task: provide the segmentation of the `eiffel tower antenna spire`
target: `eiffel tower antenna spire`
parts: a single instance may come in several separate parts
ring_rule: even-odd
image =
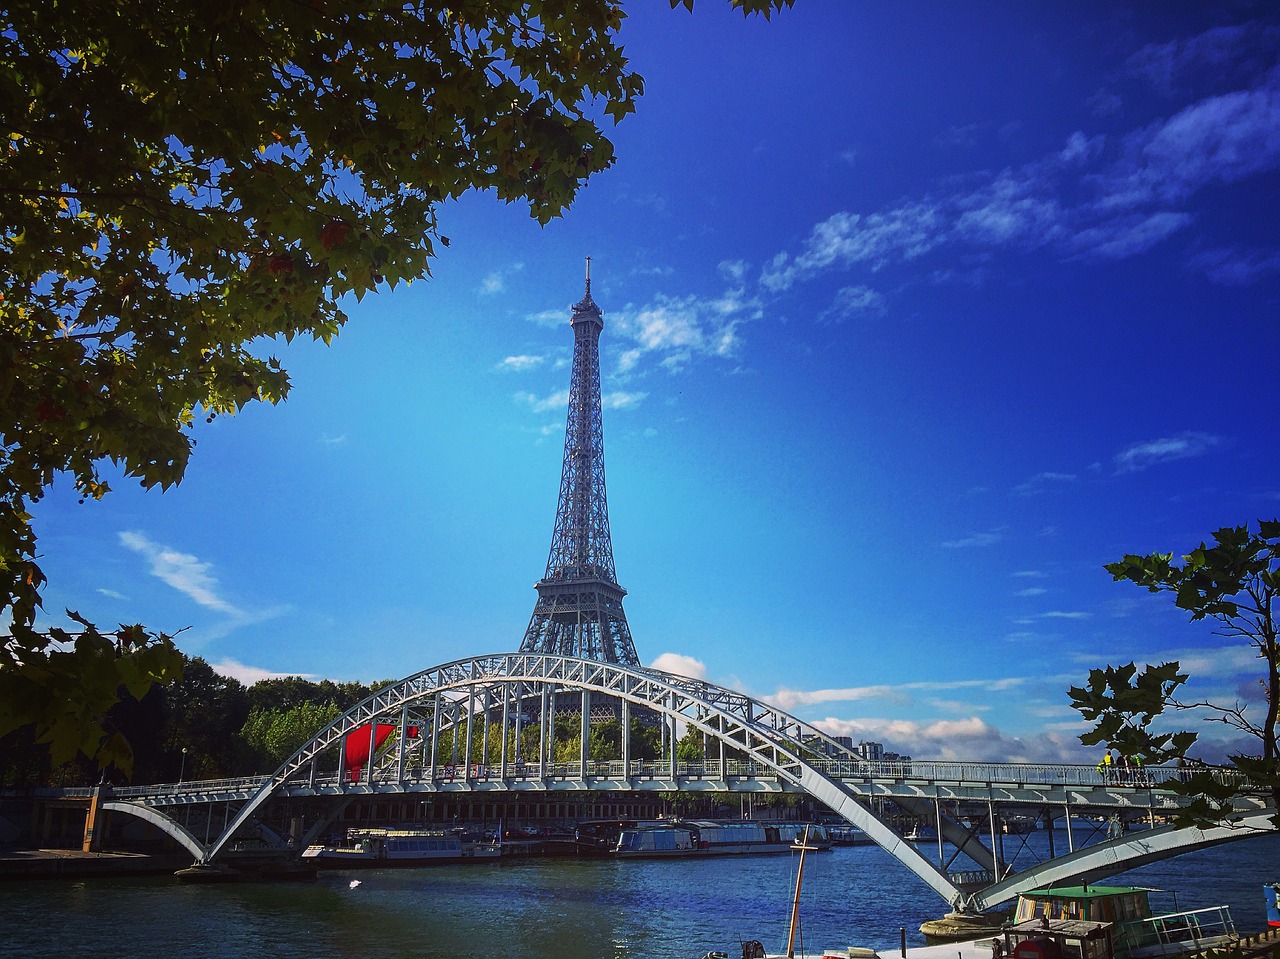
[[[627,591],[617,584],[611,540],[605,484],[598,342],[604,325],[601,311],[590,295],[590,261],[587,257],[585,297],[572,307],[570,322],[574,333],[574,350],[560,490],[550,552],[544,577],[535,585],[539,596],[519,650],[573,656],[626,665],[640,665],[621,603]]]

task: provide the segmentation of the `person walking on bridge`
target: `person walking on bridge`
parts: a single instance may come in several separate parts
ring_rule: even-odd
[[[1112,780],[1113,762],[1114,762],[1113,755],[1109,748],[1103,758],[1097,765],[1097,770],[1102,776],[1104,782],[1109,784]]]

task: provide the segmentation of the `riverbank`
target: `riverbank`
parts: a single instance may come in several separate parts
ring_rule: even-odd
[[[87,878],[118,876],[171,874],[178,869],[191,864],[190,855],[174,854],[118,853],[96,853],[65,849],[38,849],[20,850],[10,849],[0,851],[0,882],[17,880]]]

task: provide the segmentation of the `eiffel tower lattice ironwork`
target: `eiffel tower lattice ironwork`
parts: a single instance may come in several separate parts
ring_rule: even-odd
[[[606,500],[598,343],[603,324],[601,311],[591,297],[590,262],[587,258],[585,297],[572,307],[571,323],[574,335],[574,349],[561,480],[553,535],[545,575],[536,585],[538,600],[521,644],[520,651],[567,655],[632,666],[640,665],[622,604],[626,591],[617,583]]]

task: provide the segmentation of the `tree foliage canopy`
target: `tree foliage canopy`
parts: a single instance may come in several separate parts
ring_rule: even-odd
[[[1277,606],[1280,601],[1280,520],[1260,521],[1256,533],[1246,525],[1221,529],[1213,534],[1214,545],[1201,544],[1176,565],[1172,554],[1126,555],[1121,561],[1104,566],[1116,581],[1130,581],[1153,592],[1168,592],[1193,621],[1214,620],[1219,634],[1252,645],[1261,663],[1259,679],[1263,715],[1248,712],[1248,702],[1183,701],[1177,692],[1189,678],[1175,662],[1139,669],[1133,664],[1091,670],[1086,686],[1069,689],[1072,704],[1095,728],[1080,737],[1085,745],[1109,744],[1125,756],[1138,757],[1149,764],[1185,759],[1198,736],[1191,731],[1157,732],[1155,720],[1167,711],[1196,710],[1257,742],[1257,753],[1230,756],[1242,786],[1222,782],[1203,769],[1190,775],[1180,789],[1194,799],[1183,818],[1194,823],[1220,820],[1232,811],[1231,799],[1241,788],[1268,792],[1280,811],[1280,752],[1277,748],[1277,728],[1280,723],[1280,651],[1277,647]],[[1280,812],[1274,819],[1280,828]]]
[[[108,493],[107,464],[147,488],[180,482],[190,456],[195,421],[286,397],[290,383],[269,342],[303,335],[329,342],[346,322],[342,302],[429,274],[429,260],[449,240],[438,231],[439,205],[472,189],[492,190],[505,202],[523,202],[543,224],[564,211],[587,178],[614,163],[614,150],[600,123],[632,113],[644,87],[617,40],[625,12],[619,0],[221,0],[110,4],[49,0],[0,10],[0,115],[7,135],[0,156],[0,619],[11,631],[0,658],[0,733],[29,720],[58,754],[77,750],[126,767],[127,744],[109,742],[99,725],[115,689],[173,679],[181,666],[170,637],[133,626],[102,634],[85,620],[83,635],[35,630],[44,582],[28,507],[64,472],[84,499]],[[795,0],[729,0],[741,12],[770,14]],[[32,708],[31,703],[72,703],[65,718]]]

